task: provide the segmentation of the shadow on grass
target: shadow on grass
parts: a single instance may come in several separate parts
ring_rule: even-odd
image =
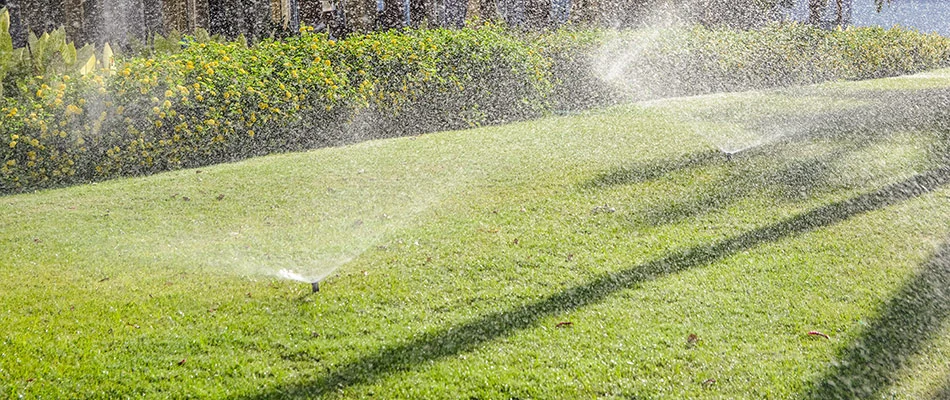
[[[907,283],[883,308],[877,319],[868,325],[860,336],[839,353],[830,371],[815,382],[806,398],[816,399],[845,399],[878,398],[886,388],[895,382],[901,370],[913,356],[920,353],[927,341],[940,331],[943,324],[950,315],[950,243],[945,243],[914,279]],[[944,398],[950,397],[950,387],[944,387]]]
[[[724,208],[751,194],[765,190],[778,201],[796,202],[814,197],[826,189],[834,189],[833,185],[851,186],[854,182],[841,180],[840,163],[854,154],[881,143],[897,133],[912,131],[946,132],[950,113],[945,105],[950,98],[950,91],[943,89],[913,91],[873,92],[862,91],[834,96],[860,100],[867,103],[859,107],[818,113],[804,113],[773,115],[767,113],[759,118],[746,121],[744,129],[781,138],[736,154],[729,163],[723,153],[715,150],[692,154],[675,159],[631,164],[602,174],[583,184],[582,189],[637,184],[660,179],[670,174],[706,167],[731,164],[722,175],[696,185],[691,191],[673,202],[634,211],[632,219],[649,227],[674,223]],[[945,165],[947,150],[938,147],[947,142],[946,138],[936,138],[933,147],[927,149],[932,162]],[[719,109],[701,115],[703,120],[732,120],[739,118]],[[763,161],[772,164],[767,168],[762,168]]]
[[[462,324],[441,329],[400,344],[394,344],[334,368],[316,380],[281,386],[250,397],[259,399],[316,396],[325,395],[357,385],[372,382],[390,375],[406,371],[469,351],[494,340],[533,326],[541,319],[597,303],[623,289],[668,275],[707,265],[760,245],[835,224],[861,214],[893,205],[931,192],[950,182],[950,168],[940,168],[847,200],[821,207],[789,219],[712,244],[689,248],[659,259],[613,273],[605,274],[591,281],[548,296],[519,308],[495,312]]]
[[[737,171],[730,171],[727,176],[703,188],[699,188],[685,198],[670,204],[637,211],[635,218],[638,222],[652,226],[676,223],[686,219],[726,207],[742,198],[764,189],[769,191],[778,200],[802,200],[815,193],[826,184],[833,170],[833,163],[848,152],[838,151],[833,154],[816,156],[790,162],[782,166],[779,170],[765,173],[756,170],[755,165],[734,168]]]
[[[942,387],[935,394],[932,398],[934,400],[950,400],[950,377],[948,377],[947,380]]]
[[[704,151],[706,152],[693,153],[674,159],[665,159],[659,162],[635,164],[599,175],[583,186],[588,189],[593,189],[618,185],[624,185],[648,182],[678,171],[723,163],[727,161],[725,153],[717,150]]]

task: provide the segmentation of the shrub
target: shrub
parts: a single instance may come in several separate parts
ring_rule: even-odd
[[[160,49],[95,67],[59,70],[52,68],[44,75],[18,77],[14,92],[0,101],[0,194],[224,162],[275,152],[304,149],[368,139],[490,124],[535,117],[551,110],[584,108],[625,100],[808,83],[832,79],[861,79],[906,73],[946,65],[950,55],[950,39],[898,29],[858,28],[828,32],[801,25],[773,25],[757,31],[715,30],[704,28],[652,31],[560,31],[527,38],[488,23],[459,30],[403,30],[352,36],[340,42],[305,29],[300,35],[281,40],[266,40],[250,47],[244,41],[222,42],[206,38],[162,38]],[[73,53],[63,40],[46,38],[59,53]]]
[[[950,65],[950,39],[898,28],[889,29],[852,27],[842,30],[826,31],[802,24],[771,24],[758,30],[711,29],[703,27],[649,31],[564,31],[540,39],[547,55],[556,61],[554,68],[559,85],[553,97],[559,109],[577,109],[620,101],[814,83],[829,80],[856,80],[905,74]]]
[[[305,30],[301,35],[284,40],[266,40],[250,48],[240,42],[184,41],[181,51],[156,52],[152,58],[133,57],[118,61],[114,69],[98,69],[84,76],[46,74],[22,80],[19,95],[5,98],[1,108],[0,192],[9,192],[224,162],[262,154],[323,146],[370,138],[482,124],[539,115],[550,87],[546,60],[525,42],[512,37],[496,26],[486,25],[460,31],[444,30],[392,32],[357,36],[339,42]]]

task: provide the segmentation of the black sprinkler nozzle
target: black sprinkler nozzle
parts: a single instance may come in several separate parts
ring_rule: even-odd
[[[319,292],[319,281],[315,281],[311,283],[312,287],[312,292],[314,293]]]

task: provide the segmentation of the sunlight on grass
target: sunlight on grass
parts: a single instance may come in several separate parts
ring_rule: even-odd
[[[866,382],[877,395],[910,398],[936,393],[946,382],[950,338],[944,308],[906,300],[903,294],[942,276],[939,260],[950,233],[950,201],[945,110],[932,100],[950,89],[948,79],[921,91],[908,78],[881,97],[864,96],[868,83],[841,84],[639,104],[509,125],[362,143],[351,146],[258,158],[238,163],[0,198],[0,354],[0,389],[10,397],[153,397],[176,393],[198,397],[573,398],[800,398],[813,395],[839,376]],[[727,124],[743,135],[793,125],[804,129],[727,158],[694,130],[710,121]],[[893,344],[901,361],[893,371],[866,373],[838,368],[836,362],[856,357],[853,343]],[[282,267],[324,280],[321,292],[309,295],[310,285],[275,278]],[[933,310],[933,321],[889,316],[916,307]],[[918,333],[901,341],[867,331],[900,332],[902,322]],[[841,100],[831,109],[815,105],[831,98]]]

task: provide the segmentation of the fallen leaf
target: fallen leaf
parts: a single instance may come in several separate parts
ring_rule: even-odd
[[[558,328],[566,327],[574,325],[573,324],[573,322],[567,321],[563,321],[558,323],[557,323],[555,327]]]
[[[178,362],[179,367],[180,366],[185,364],[186,360],[187,359],[182,359],[182,360]]]
[[[818,336],[823,337],[826,339],[830,339],[830,336],[821,332],[817,331],[810,331],[806,333],[811,336]]]
[[[183,201],[187,201],[185,202],[192,200],[188,197],[184,196],[182,198]]]
[[[699,337],[695,334],[689,334],[687,338],[687,344],[690,346],[695,346],[700,341]]]
[[[109,280],[111,278],[107,277],[105,277],[101,279],[97,282],[104,282]]]
[[[708,388],[715,384],[717,382],[716,379],[711,378],[702,382],[702,384],[704,388]]]
[[[204,171],[200,170],[196,170],[195,173],[198,174],[202,173]]]
[[[219,194],[216,199],[219,201],[223,200],[225,197],[225,195],[223,194]]]

